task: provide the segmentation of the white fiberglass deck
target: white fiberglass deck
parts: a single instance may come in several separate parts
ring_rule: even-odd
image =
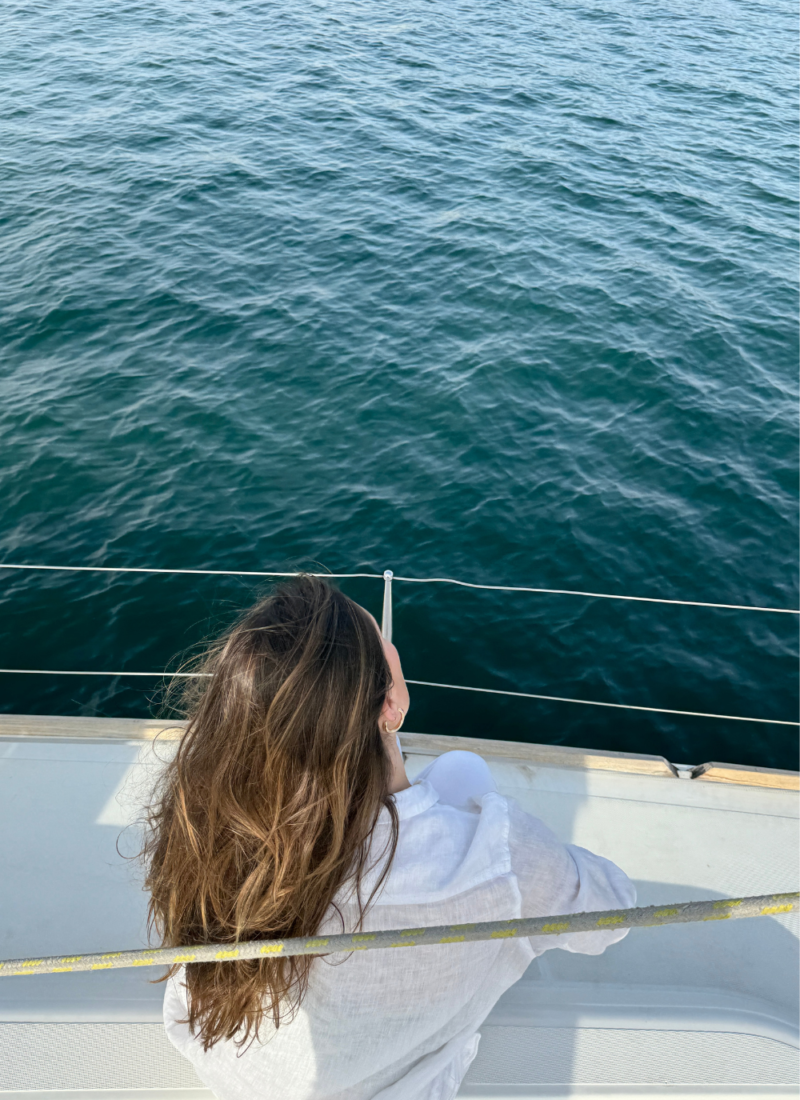
[[[792,916],[635,930],[600,958],[548,951],[504,997],[483,1026],[481,1047],[460,1094],[465,1097],[650,1096],[796,1096],[798,1078],[798,919]],[[115,844],[134,811],[136,787],[157,763],[152,745],[125,741],[12,738],[0,741],[0,958],[142,947],[145,900],[134,868],[118,855]],[[519,759],[491,757],[492,742],[480,742],[501,790],[547,822],[562,837],[614,859],[636,880],[640,905],[794,890],[798,879],[797,795],[791,791],[676,778],[665,765],[647,775],[579,765],[558,750],[536,753],[521,745]],[[0,1095],[27,1097],[59,1094],[197,1100],[211,1097],[165,1039],[159,1019],[163,986],[150,984],[152,970],[116,971],[0,979]],[[410,735],[405,740],[411,779],[442,746],[442,739]],[[136,847],[131,834],[119,841],[123,853]],[[163,758],[172,748],[165,742],[155,750]]]

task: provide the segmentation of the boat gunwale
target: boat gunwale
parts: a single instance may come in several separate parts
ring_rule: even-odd
[[[712,761],[680,770],[663,756],[470,737],[403,732],[400,736],[402,750],[407,753],[434,756],[456,749],[474,752],[488,759],[513,760],[530,765],[594,770],[734,785],[800,791],[800,772]],[[179,740],[185,728],[185,722],[146,718],[139,719],[121,718],[0,714],[0,740],[26,740],[86,742]]]

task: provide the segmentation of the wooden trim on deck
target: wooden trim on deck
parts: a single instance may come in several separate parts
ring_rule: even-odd
[[[800,773],[786,770],[761,768],[757,767],[710,762],[693,768],[692,779],[712,782],[783,789],[796,791],[800,790]]]
[[[401,746],[405,752],[435,756],[451,750],[459,749],[476,753],[487,759],[510,760],[536,765],[596,769],[673,778],[677,775],[671,764],[663,757],[650,755],[583,749],[566,746],[533,744],[456,736],[400,733]]]
[[[673,778],[677,773],[663,757],[582,749],[565,746],[544,745],[454,736],[446,736],[401,732],[402,749],[408,753],[435,756],[456,749],[474,752],[490,760],[513,760],[529,764],[596,769]],[[57,739],[79,741],[127,741],[180,740],[186,723],[149,719],[90,718],[84,717],[0,715],[0,739]]]
[[[157,736],[164,740],[179,740],[184,731],[185,723],[146,719],[88,718],[84,717],[9,715],[0,715],[0,739],[54,739],[84,741],[97,741],[118,740],[123,741],[154,740]]]

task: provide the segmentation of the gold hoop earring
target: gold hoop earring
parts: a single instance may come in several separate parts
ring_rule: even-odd
[[[387,734],[395,734],[399,731],[403,724],[405,713],[401,708],[398,708],[400,715],[400,721],[397,727],[391,730],[388,726],[388,722],[384,721],[384,729]]]

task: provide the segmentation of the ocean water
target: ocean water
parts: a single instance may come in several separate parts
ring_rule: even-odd
[[[29,563],[252,570],[305,567],[411,575],[790,608],[797,605],[797,48],[794,4],[753,0],[411,0],[310,2],[9,0],[0,47],[2,243],[2,389],[0,405],[0,561]],[[797,719],[796,616],[396,584],[395,637],[410,678],[642,705],[789,720]],[[163,670],[262,592],[260,582],[238,578],[0,572],[2,668]],[[656,753],[686,764],[714,760],[796,768],[796,728],[509,699],[416,687],[408,729]],[[158,680],[1,674],[0,705],[4,712],[136,716],[159,707]],[[353,580],[343,587],[379,614],[381,584]]]

